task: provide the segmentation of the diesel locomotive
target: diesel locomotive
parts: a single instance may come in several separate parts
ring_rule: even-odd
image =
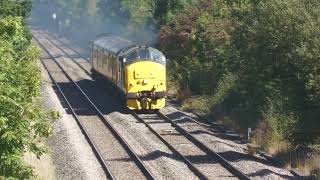
[[[140,110],[144,109],[149,110],[157,110],[163,108],[165,105],[166,79],[166,59],[162,52],[154,48],[144,45],[137,45],[130,41],[111,34],[104,34],[98,36],[91,44],[91,54],[90,59],[91,67],[91,71],[94,76],[103,76],[117,88],[125,98],[127,107],[133,110]]]

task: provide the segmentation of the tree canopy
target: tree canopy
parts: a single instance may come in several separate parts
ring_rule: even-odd
[[[47,116],[41,109],[39,101],[41,81],[40,72],[37,62],[39,55],[39,49],[30,44],[31,36],[24,18],[28,16],[31,6],[31,1],[17,1],[0,1],[0,81],[0,179],[29,179],[33,177],[33,172],[32,168],[24,163],[23,157],[24,153],[28,151],[34,153],[39,157],[45,150],[39,143],[40,139],[49,135],[51,130]]]
[[[207,99],[210,111],[217,116],[222,113],[233,114],[243,121],[243,128],[266,121],[271,124],[273,136],[269,143],[276,142],[280,139],[287,140],[295,144],[306,144],[319,142],[319,134],[317,130],[320,126],[318,119],[320,110],[319,102],[320,52],[319,48],[320,44],[319,38],[320,28],[320,5],[318,1],[285,0],[255,1],[220,1],[202,0],[180,12],[168,23],[161,28],[161,47],[166,54],[174,60],[173,66],[174,70],[173,79],[176,79],[182,88],[188,87],[194,93],[210,95]]]

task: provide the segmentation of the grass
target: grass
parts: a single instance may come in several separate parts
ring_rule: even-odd
[[[210,100],[213,100],[208,96],[191,96],[191,97],[184,99],[181,104],[183,110],[192,110],[206,117],[214,117],[208,119],[215,119],[215,121],[219,123],[224,125],[226,128],[234,131],[239,133],[241,136],[245,137],[247,134],[247,128],[251,126],[248,125],[249,121],[242,120],[248,118],[235,113],[233,114],[226,114],[225,111],[222,106],[218,105],[213,109],[211,108],[210,104]]]
[[[266,121],[261,121],[254,132],[254,135],[252,139],[252,143],[256,146],[261,148],[270,154],[284,161],[284,166],[288,169],[294,168],[300,170],[298,171],[305,175],[310,175],[318,173],[319,175],[320,167],[320,148],[317,146],[312,147],[298,146],[294,147],[284,139],[274,135],[274,133],[272,129],[272,125]]]
[[[320,170],[320,151],[311,147],[306,147],[298,146],[296,147],[291,147],[284,151],[282,151],[278,152],[274,155],[277,156],[283,160],[288,168],[295,168],[299,170],[299,172],[300,172],[306,175],[317,174],[318,174],[318,178],[320,178],[319,174]]]
[[[183,101],[182,102],[182,109],[185,110],[194,110],[194,111],[199,113],[203,115],[208,115],[210,111],[206,97],[200,96],[195,96],[188,98]]]

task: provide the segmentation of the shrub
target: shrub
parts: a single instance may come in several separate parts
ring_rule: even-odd
[[[38,142],[41,137],[48,137],[51,131],[49,124],[47,120],[47,115],[41,111],[39,100],[41,80],[40,73],[37,63],[39,56],[39,50],[29,44],[29,35],[22,17],[8,17],[0,19],[0,177],[10,178],[27,179],[31,178],[33,174],[32,169],[23,162],[22,157],[25,151],[30,151],[39,156],[44,152],[44,148],[39,146]]]
[[[193,94],[210,95],[213,109],[218,105],[229,114],[236,114],[240,123],[255,126],[261,119],[269,123],[273,140],[287,140],[295,144],[310,144],[318,142],[320,123],[317,119],[320,115],[319,97],[320,91],[320,68],[319,64],[320,54],[320,2],[315,0],[281,0],[259,1],[252,0],[234,1],[222,1],[202,0],[177,14],[167,25],[162,27],[161,34],[161,46],[167,55],[176,62],[177,66],[171,66],[173,72],[179,74],[177,79],[184,87],[188,87]],[[227,78],[231,74],[237,76],[236,81]]]
[[[0,3],[0,18],[8,16],[20,16],[25,18],[29,16],[31,11],[32,4],[32,0],[21,0],[17,1],[7,0],[1,0]]]
[[[269,98],[276,96],[273,100],[277,99],[278,103],[284,104],[277,109],[278,123],[276,128],[282,131],[289,131],[287,122],[284,117],[296,116],[297,121],[296,128],[304,131],[308,130],[302,125],[306,122],[319,125],[315,118],[305,119],[309,114],[319,110],[319,105],[314,104],[314,100],[318,98],[317,85],[314,84],[319,76],[320,69],[319,62],[320,53],[319,49],[320,43],[319,39],[315,38],[320,35],[320,23],[319,19],[320,13],[319,9],[320,5],[318,1],[278,0],[272,0],[268,1],[262,1],[257,4],[249,15],[245,18],[244,23],[239,29],[238,34],[235,39],[236,46],[240,53],[240,57],[239,62],[241,66],[241,74],[244,83],[248,82],[246,89],[253,89],[249,94],[257,99],[261,101],[261,105],[268,109],[269,105]],[[296,142],[293,138],[291,142]],[[314,85],[309,86],[310,83]],[[285,125],[286,127],[279,125]]]

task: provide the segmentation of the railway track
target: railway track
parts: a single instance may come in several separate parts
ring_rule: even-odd
[[[211,149],[206,145],[198,140],[191,134],[186,130],[180,126],[161,112],[157,112],[158,116],[165,120],[165,121],[169,123],[178,131],[186,137],[191,141],[199,148],[205,152],[210,156],[211,156],[215,159],[225,168],[234,175],[240,179],[250,179],[248,176],[241,171],[235,167],[230,163],[223,157]]]
[[[192,144],[198,148],[207,155],[208,158],[214,159],[224,168],[229,171],[232,175],[241,179],[248,179],[250,178],[233,166],[225,159],[217,153],[212,150],[204,144],[195,138],[189,133],[169,118],[162,113],[159,112],[156,114],[156,118],[162,121],[171,125],[180,134],[189,140]],[[200,179],[209,179],[211,178],[200,170],[202,169],[198,167],[188,159],[186,155],[182,153],[173,145],[166,140],[163,135],[153,128],[146,119],[147,118],[141,117],[144,115],[139,115],[134,112],[130,111],[135,118],[136,118],[141,122],[145,124],[152,133],[156,136],[173,152],[181,159],[196,176]],[[64,49],[60,47],[47,36],[48,35],[43,34],[47,40],[62,51],[66,56],[77,64],[81,69],[85,71],[86,74],[90,75],[90,72],[84,68],[68,53]],[[55,38],[59,43],[64,44],[64,46],[70,49],[74,52],[80,56],[80,54],[75,50],[68,46],[62,41]],[[92,103],[91,101],[92,106],[97,107]],[[81,89],[78,85],[78,89],[81,90]],[[81,92],[86,94],[83,91]]]
[[[179,134],[188,139],[191,143],[197,147],[202,151],[206,153],[207,157],[206,158],[214,159],[218,162],[234,176],[240,179],[246,180],[250,178],[232,165],[225,159],[217,153],[212,150],[204,144],[195,138],[189,133],[169,118],[160,112],[155,113],[157,114],[152,114],[152,116],[144,114],[140,115],[134,112],[131,112],[133,116],[137,118],[141,122],[145,124],[150,130],[154,134],[166,144],[171,150],[179,155],[193,172],[201,179],[211,179],[209,176],[202,173],[200,169],[193,163],[188,159],[188,155],[183,155],[183,153],[180,153],[178,149],[173,146],[174,143],[169,143],[162,134],[164,130],[176,136],[179,135],[172,131],[178,131]],[[169,124],[175,129],[166,128],[168,129],[157,130],[150,125],[154,123],[155,120],[157,124],[158,122],[163,124],[165,123]]]
[[[145,179],[155,179],[153,175],[140,158],[122,136],[104,116],[102,113],[91,100],[75,81],[71,78],[64,68],[60,65],[56,58],[51,54],[43,44],[39,41],[38,37],[34,36],[33,37],[36,41],[43,49],[47,53],[54,64],[58,67],[65,77],[64,79],[68,79],[69,83],[73,85],[71,92],[66,92],[71,90],[71,88],[62,87],[61,83],[57,79],[50,70],[47,64],[44,59],[41,59],[41,62],[48,73],[52,81],[59,92],[62,96],[73,116],[76,120],[80,128],[85,136],[93,151],[105,172],[108,179],[116,179],[111,167],[110,168],[110,163],[108,163],[98,146],[94,141],[85,125],[84,121],[78,116],[85,111],[93,111],[95,114],[101,121],[108,130],[113,137],[109,136],[108,138],[115,138],[126,152],[128,155],[130,160],[135,163],[138,169]],[[73,104],[70,100],[72,94],[77,96],[75,98],[80,102],[79,98],[82,96],[81,102],[85,104],[91,108],[85,107],[77,108],[72,105]],[[125,171],[126,167],[120,167]],[[131,174],[135,176],[138,174]],[[109,141],[111,139],[105,139]],[[68,83],[67,81],[63,83]]]
[[[40,32],[42,35],[46,36],[46,37],[51,43],[56,45],[58,47],[57,43],[56,43],[49,38],[53,38],[56,41],[63,45],[65,47],[72,51],[76,54],[77,54],[77,56],[82,58],[87,61],[89,61],[89,59],[81,54],[80,52],[66,43],[64,42],[60,39],[53,35],[49,37],[47,34]],[[65,52],[67,54],[65,50],[62,52]]]
[[[68,99],[64,93],[62,89],[58,84],[57,82],[53,77],[48,68],[45,64],[41,58],[41,62],[43,66],[48,73],[49,76],[51,80],[54,84],[57,89],[62,96],[64,100],[71,112],[78,125],[79,126],[87,141],[93,150],[95,155],[96,156],[104,171],[108,179],[116,179],[111,171],[109,166],[105,160],[102,156],[101,153],[97,147],[97,146],[89,135],[88,131],[87,130],[83,124],[75,111],[75,108],[73,108]]]

